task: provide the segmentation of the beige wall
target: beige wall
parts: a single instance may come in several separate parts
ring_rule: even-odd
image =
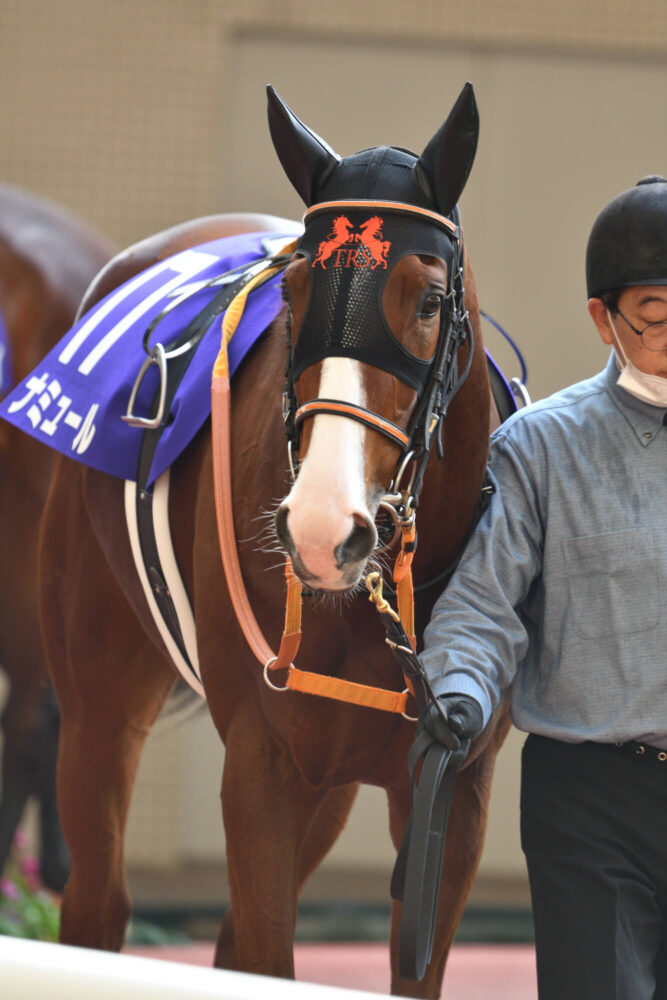
[[[529,365],[529,388],[535,399],[599,368],[606,357],[586,318],[583,273],[584,243],[594,215],[609,198],[648,172],[667,173],[667,6],[663,0],[596,2],[513,0],[425,0],[416,6],[399,0],[339,0],[334,4],[247,0],[0,0],[0,177],[63,201],[124,245],[182,219],[221,210],[259,210],[297,217],[302,210],[272,151],[266,126],[264,85],[271,81],[299,115],[344,155],[380,141],[421,149],[442,121],[465,79],[474,82],[481,115],[480,149],[462,204],[463,222],[484,308],[502,322],[520,344]],[[129,860],[149,863],[221,856],[218,791],[221,751],[205,722],[154,737],[144,761],[130,827]],[[493,875],[523,872],[517,832],[518,733],[501,754],[482,870]],[[381,794],[367,791],[328,864],[390,867],[391,855]],[[490,332],[489,344],[511,375],[517,371],[513,358]]]

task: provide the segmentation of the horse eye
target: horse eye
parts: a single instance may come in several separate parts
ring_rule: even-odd
[[[432,318],[437,315],[441,307],[442,301],[442,296],[435,293],[428,293],[418,307],[417,312],[418,317],[422,319]]]

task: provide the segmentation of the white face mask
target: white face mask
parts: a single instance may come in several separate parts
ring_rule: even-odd
[[[635,366],[625,354],[621,346],[611,314],[607,311],[608,318],[614,335],[614,348],[621,370],[617,384],[635,397],[642,401],[658,407],[667,407],[667,378],[657,375],[648,374]]]

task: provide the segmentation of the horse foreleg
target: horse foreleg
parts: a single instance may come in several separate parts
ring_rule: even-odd
[[[309,826],[299,859],[299,891],[333,846],[344,827],[357,794],[359,785],[355,783],[348,785],[335,787],[328,791],[319,806]]]
[[[156,713],[152,695],[150,705],[147,701],[139,712],[136,703],[127,707],[127,716],[113,704],[108,711],[86,710],[88,717],[70,718],[64,713],[62,722],[58,771],[59,803],[62,824],[71,853],[71,872],[62,903],[60,942],[101,949],[119,950],[123,943],[126,926],[131,913],[131,903],[125,875],[123,852],[123,840],[131,793],[142,747]]]
[[[305,883],[335,843],[345,824],[358,790],[358,783],[334,788],[326,794],[308,828],[299,859],[297,897]],[[215,965],[222,968],[239,968],[235,950],[233,911],[230,907],[223,921],[218,939]]]
[[[391,930],[391,993],[405,997],[436,998],[441,997],[442,983],[447,958],[477,869],[483,846],[492,776],[496,749],[488,748],[457,776],[447,829],[442,878],[438,902],[438,911],[431,960],[421,981],[408,980],[400,976],[398,968],[398,945],[401,908],[399,903],[393,903]],[[398,848],[408,814],[407,790],[403,789],[399,794],[389,795],[391,832],[394,842]]]
[[[297,771],[284,748],[275,743],[265,726],[258,706],[238,710],[227,733],[222,792],[223,815],[225,824],[231,912],[223,925],[215,958],[215,965],[249,972],[290,978],[294,976],[293,944],[299,886],[318,858],[333,842],[335,835],[323,839],[317,823],[313,829],[313,838],[302,860],[309,829],[327,789],[313,789]],[[340,792],[339,799],[351,802],[353,794]],[[229,944],[233,928],[233,948]]]

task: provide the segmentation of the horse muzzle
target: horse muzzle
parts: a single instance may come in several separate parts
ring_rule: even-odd
[[[323,591],[342,591],[354,589],[358,584],[369,557],[376,547],[378,538],[375,525],[369,514],[355,513],[341,521],[337,531],[320,531],[316,525],[306,525],[304,530],[291,532],[289,507],[285,501],[276,514],[275,525],[277,536],[291,559],[294,571],[306,586]]]

